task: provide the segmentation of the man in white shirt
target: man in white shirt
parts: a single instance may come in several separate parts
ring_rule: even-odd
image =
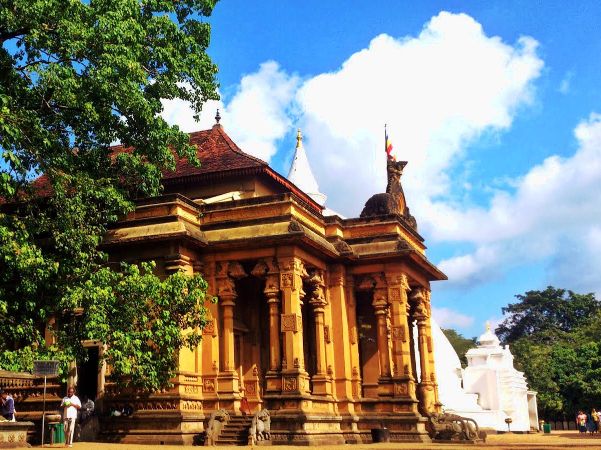
[[[81,401],[75,394],[75,389],[72,387],[68,387],[67,396],[62,399],[61,406],[63,409],[63,417],[65,437],[65,447],[72,447],[74,432],[78,411],[81,407]]]

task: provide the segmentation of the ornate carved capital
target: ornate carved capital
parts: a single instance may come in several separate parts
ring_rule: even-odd
[[[410,296],[410,301],[413,305],[413,314],[415,318],[418,322],[422,322],[426,320],[430,317],[430,310],[429,297],[426,289],[420,287],[412,290]]]
[[[282,258],[278,259],[278,264],[280,268],[280,288],[284,289],[288,288],[293,290],[300,289],[301,299],[304,295],[302,288],[302,283],[296,279],[298,278],[305,279],[309,276],[302,261],[298,258],[293,257],[291,258]]]
[[[229,262],[228,273],[229,276],[235,279],[240,279],[246,277],[247,275],[245,271],[240,263],[235,261],[233,262]]]
[[[217,279],[217,295],[221,300],[228,298],[234,299],[237,295],[236,293],[234,280],[228,277],[224,278]]]
[[[280,287],[280,280],[278,276],[273,274],[271,275],[267,275],[266,278],[264,292],[267,298],[267,301],[270,302],[274,300],[279,301],[278,299]]]
[[[269,272],[269,268],[267,264],[264,260],[259,260],[252,270],[250,274],[256,277],[261,278],[265,277],[268,272]]]
[[[385,311],[388,305],[387,290],[382,288],[380,289],[375,289],[373,297],[372,305],[376,311],[376,314],[383,312],[381,311]]]
[[[322,308],[327,304],[324,292],[324,282],[323,275],[322,271],[316,269],[311,271],[308,278],[307,282],[312,288],[310,295],[309,302],[315,309]]]
[[[386,280],[388,287],[392,288],[393,287],[397,287],[406,291],[411,290],[408,281],[407,275],[404,273],[390,273],[386,275]]]

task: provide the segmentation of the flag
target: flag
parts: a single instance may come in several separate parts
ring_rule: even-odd
[[[388,159],[395,159],[395,158],[392,154],[393,146],[388,136],[386,126],[385,127],[385,149]]]

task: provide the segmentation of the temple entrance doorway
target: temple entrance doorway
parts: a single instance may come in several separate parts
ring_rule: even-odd
[[[372,303],[373,294],[372,291],[356,291],[357,320],[359,339],[359,354],[361,373],[363,392],[363,396],[369,398],[376,398],[377,396],[379,373],[379,359],[377,341],[377,327],[375,313]]]
[[[86,397],[93,400],[96,400],[99,385],[100,367],[100,346],[85,346],[86,356],[84,360],[78,361],[77,368],[77,394],[80,399]]]
[[[263,279],[250,275],[236,281],[236,289],[237,295],[234,313],[234,351],[235,369],[239,377],[241,392],[248,400],[250,407],[253,411],[262,406],[262,398],[265,387],[265,374],[269,367],[269,323],[268,308],[264,294],[265,283]],[[249,264],[249,268],[243,264],[247,274],[252,270],[253,264]]]
[[[317,371],[317,355],[315,337],[315,320],[312,306],[308,302],[306,297],[301,309],[302,313],[303,331],[303,337],[304,367],[309,376],[309,389],[312,394],[313,392],[313,377]]]

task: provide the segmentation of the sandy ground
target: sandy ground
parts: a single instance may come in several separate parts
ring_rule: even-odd
[[[601,450],[601,435],[592,436],[583,436],[574,431],[560,431],[549,434],[510,434],[490,435],[485,444],[479,445],[451,444],[403,444],[399,443],[377,444],[344,445],[332,446],[320,446],[319,450],[358,450],[362,449],[379,450],[407,450],[411,449],[420,450],[438,450],[442,449],[455,450],[484,448],[488,450],[533,449],[539,450],[548,449],[572,449],[580,448]],[[182,450],[182,446],[162,446],[77,442],[72,448],[80,450],[146,450],[157,448],[168,450]],[[274,450],[308,450],[308,447],[292,446],[273,446],[269,447],[259,447],[255,450],[265,449]],[[245,447],[220,447],[215,450],[238,450]],[[61,447],[46,446],[43,448],[59,448]]]

